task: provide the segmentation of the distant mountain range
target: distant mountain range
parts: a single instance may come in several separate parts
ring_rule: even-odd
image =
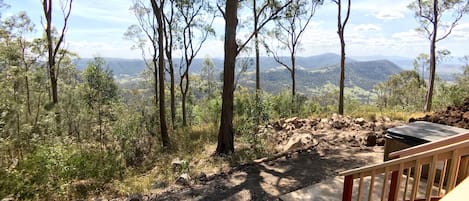
[[[389,57],[377,55],[368,57],[354,57],[346,59],[346,87],[352,87],[356,86],[366,90],[371,90],[375,84],[387,80],[390,75],[398,73],[403,70],[408,70],[413,69],[413,59],[402,57]],[[320,87],[328,83],[337,85],[339,81],[339,69],[340,56],[332,53],[328,53],[314,56],[296,58],[297,68],[296,76],[297,82],[297,88],[299,92],[307,92],[312,89]],[[261,84],[266,91],[275,93],[290,86],[291,81],[290,74],[271,57],[261,57]],[[103,58],[107,61],[107,66],[114,74],[117,78],[122,77],[131,78],[126,81],[132,81],[132,77],[136,77],[147,68],[143,60],[133,59]],[[462,72],[461,65],[456,62],[440,65],[437,71],[442,78],[446,80],[450,80],[454,79],[454,74]],[[239,60],[252,60],[248,64],[248,69],[240,78],[240,84],[249,87],[254,87],[255,83],[254,65],[253,58],[239,58]],[[195,58],[189,72],[195,74],[199,74],[204,62],[204,58]],[[212,58],[215,68],[216,74],[221,73],[223,68],[223,60],[218,58]],[[84,69],[91,58],[85,58],[76,61],[77,67],[80,71]],[[175,61],[177,67],[179,61]],[[284,60],[289,63],[285,56]],[[175,71],[178,72],[178,66]]]
[[[387,60],[377,60],[375,61],[367,61],[363,62],[357,61],[351,61],[346,63],[346,69],[345,73],[346,77],[345,82],[346,87],[359,87],[365,90],[372,90],[374,86],[378,83],[388,79],[388,76],[401,72],[402,68]],[[337,64],[328,67],[308,68],[301,66],[296,71],[295,78],[296,76],[297,89],[299,92],[306,93],[310,92],[316,88],[320,88],[329,83],[333,84],[337,86],[339,82],[340,66]],[[261,86],[267,91],[274,93],[291,87],[291,79],[289,71],[283,68],[274,68],[261,73]],[[254,72],[249,72],[239,80],[242,86],[255,87],[255,76]]]

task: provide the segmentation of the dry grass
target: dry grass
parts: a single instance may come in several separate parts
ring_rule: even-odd
[[[267,141],[259,139],[259,145],[255,148],[249,144],[246,136],[235,136],[236,152],[226,158],[213,156],[216,147],[218,126],[212,125],[207,125],[203,126],[197,125],[190,128],[179,129],[171,133],[172,150],[164,152],[158,150],[154,158],[153,168],[149,171],[143,174],[138,174],[128,177],[121,181],[115,181],[113,185],[118,194],[125,196],[138,192],[158,192],[163,188],[174,183],[176,178],[183,173],[188,173],[192,178],[196,177],[202,172],[209,175],[229,170],[233,166],[250,162],[255,159],[263,157],[271,154],[273,150],[272,146],[268,145]],[[188,166],[174,172],[171,161],[176,158],[187,161]],[[267,147],[265,150],[258,147]]]
[[[218,126],[216,125],[197,125],[189,128],[179,129],[171,133],[172,150],[164,152],[160,150],[156,150],[153,157],[152,169],[142,174],[135,174],[120,181],[116,181],[113,185],[117,192],[122,195],[128,195],[138,192],[156,192],[160,191],[165,187],[174,184],[176,178],[183,173],[188,173],[192,178],[196,177],[202,172],[208,175],[214,174],[229,170],[231,167],[251,162],[256,159],[268,156],[274,154],[274,146],[266,139],[256,139],[258,145],[253,145],[252,140],[254,136],[235,136],[235,140],[236,152],[225,158],[213,156],[216,147]],[[394,120],[408,121],[410,117],[420,117],[425,115],[425,113],[417,112],[407,112],[392,110],[388,110],[378,111],[376,107],[360,107],[345,114],[354,117],[362,117],[368,120],[374,120],[384,116]],[[187,167],[181,171],[173,171],[171,161],[176,158],[187,161]]]

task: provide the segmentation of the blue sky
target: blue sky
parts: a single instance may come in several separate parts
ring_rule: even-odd
[[[423,34],[418,33],[414,30],[418,25],[411,11],[406,6],[412,1],[406,0],[354,0],[352,4],[352,9],[349,23],[346,28],[346,50],[348,56],[371,56],[375,55],[398,56],[413,58],[419,54],[428,52],[428,42]],[[95,56],[141,59],[140,51],[131,50],[132,42],[125,40],[122,35],[131,24],[136,24],[135,18],[129,9],[133,0],[75,0],[66,37],[66,47],[70,50],[76,52],[83,58]],[[336,31],[336,5],[327,0],[324,5],[318,9],[314,18],[301,40],[301,50],[297,55],[304,56],[316,55],[323,53],[339,53],[339,41]],[[469,16],[465,16],[450,36],[450,37],[438,43],[438,48],[449,49],[454,56],[469,55]],[[25,10],[36,25],[36,36],[41,34],[41,23],[42,13],[41,0],[3,0],[12,7],[3,13],[3,17]],[[215,20],[215,26],[217,30],[217,37],[210,39],[202,49],[199,57],[209,56],[223,58],[223,41],[222,41],[224,21],[220,18]],[[54,23],[60,23],[61,16],[57,1]]]

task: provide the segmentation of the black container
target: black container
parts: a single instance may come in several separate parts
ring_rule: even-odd
[[[393,128],[388,129],[385,138],[384,157],[384,161],[390,160],[389,155],[390,153],[411,147],[430,142],[442,139],[456,134],[465,133],[469,132],[469,130],[450,126],[439,124],[421,121],[417,121],[405,125]]]

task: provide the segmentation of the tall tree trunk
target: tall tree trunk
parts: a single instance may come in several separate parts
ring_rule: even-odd
[[[292,87],[292,105],[291,110],[292,114],[296,113],[297,111],[296,106],[297,108],[296,97],[296,87],[295,70],[296,60],[295,56],[295,52],[293,51],[292,50],[290,57],[291,55],[291,64],[292,64],[290,72],[291,73]]]
[[[151,0],[153,11],[156,17],[158,26],[158,49],[159,55],[158,59],[159,73],[159,107],[160,125],[160,129],[162,140],[162,146],[165,148],[169,147],[170,143],[168,133],[166,120],[165,103],[165,93],[164,72],[165,74],[164,67],[164,32],[163,12],[163,8],[164,0],[160,0],[158,5],[155,0]]]
[[[155,107],[158,107],[159,98],[158,93],[158,75],[159,72],[158,67],[158,63],[156,53],[157,55],[157,50],[155,47],[153,57],[153,64],[154,68],[153,72],[154,80],[154,84],[155,98]]]
[[[182,101],[181,105],[182,109],[182,123],[184,127],[187,126],[187,119],[186,115],[187,117],[186,104],[186,93],[182,93],[181,99]]]
[[[187,100],[187,96],[189,88],[189,77],[188,72],[184,72],[186,73],[182,76],[181,77],[180,85],[181,91],[181,98],[182,104],[181,102],[182,112],[182,122],[183,126],[187,126],[187,109],[186,104]],[[185,83],[184,81],[185,79]]]
[[[341,53],[340,68],[340,72],[339,97],[339,109],[338,111],[340,115],[343,115],[344,113],[344,101],[345,75],[345,44],[343,30],[341,30],[339,34],[341,46]]]
[[[165,48],[168,65],[169,69],[170,81],[170,102],[171,122],[172,128],[175,129],[176,114],[175,95],[175,88],[174,69],[174,65],[172,56],[173,44],[173,28],[174,24],[173,20],[174,12],[174,1],[170,1],[171,11],[169,15],[169,20],[166,15],[164,18],[166,23],[165,24],[165,30],[164,34],[165,38]]]
[[[28,113],[28,118],[29,120],[32,115],[31,106],[30,93],[29,78],[27,74],[25,77],[26,93],[26,97]],[[28,73],[28,71],[25,72]]]
[[[260,55],[259,50],[258,27],[258,21],[256,1],[254,0],[253,2],[253,6],[254,24],[254,33],[255,51],[255,56],[256,74],[256,95],[258,95],[258,91],[260,90]]]
[[[225,34],[224,57],[224,81],[222,99],[222,106],[220,126],[218,136],[218,142],[216,150],[216,154],[230,154],[234,152],[233,119],[233,99],[235,66],[237,53],[236,32],[238,21],[237,16],[238,0],[226,0],[225,15]]]
[[[426,96],[425,103],[424,111],[426,112],[430,112],[432,107],[432,102],[434,86],[435,75],[436,67],[436,44],[434,38],[435,40],[436,32],[435,34],[432,38],[432,41],[430,45],[430,74],[428,83]]]
[[[55,39],[52,35],[52,13],[53,11],[52,0],[43,0],[42,2],[44,15],[45,15],[46,22],[45,29],[47,42],[48,56],[48,67],[51,87],[52,99],[54,105],[58,103],[58,96],[57,83],[58,69],[59,67],[56,62],[56,56],[60,50],[60,46],[64,40],[65,33],[67,26],[68,20],[71,12],[73,0],[69,0],[67,7],[62,9],[64,16],[64,20],[62,29],[56,42]]]
[[[172,128],[175,129],[176,113],[175,95],[175,83],[173,67],[169,67],[172,68],[170,75],[170,100],[171,118]],[[172,65],[174,64],[169,64]]]
[[[430,47],[430,64],[429,62],[430,68],[430,73],[426,96],[424,110],[424,112],[430,112],[432,107],[432,102],[434,86],[434,83],[436,71],[436,45],[438,26],[438,19],[436,19],[432,21],[433,27],[433,32],[431,36]],[[438,16],[438,1],[434,0],[433,11],[433,16]]]
[[[344,104],[345,74],[345,46],[344,31],[350,15],[350,12],[351,0],[347,0],[347,10],[346,15],[344,20],[342,22],[342,4],[341,0],[337,0],[339,1],[333,1],[337,4],[338,8],[337,21],[337,28],[338,28],[337,32],[339,36],[341,47],[341,52],[340,69],[340,73],[339,94],[339,104],[338,113],[341,115],[345,114],[344,113]]]

